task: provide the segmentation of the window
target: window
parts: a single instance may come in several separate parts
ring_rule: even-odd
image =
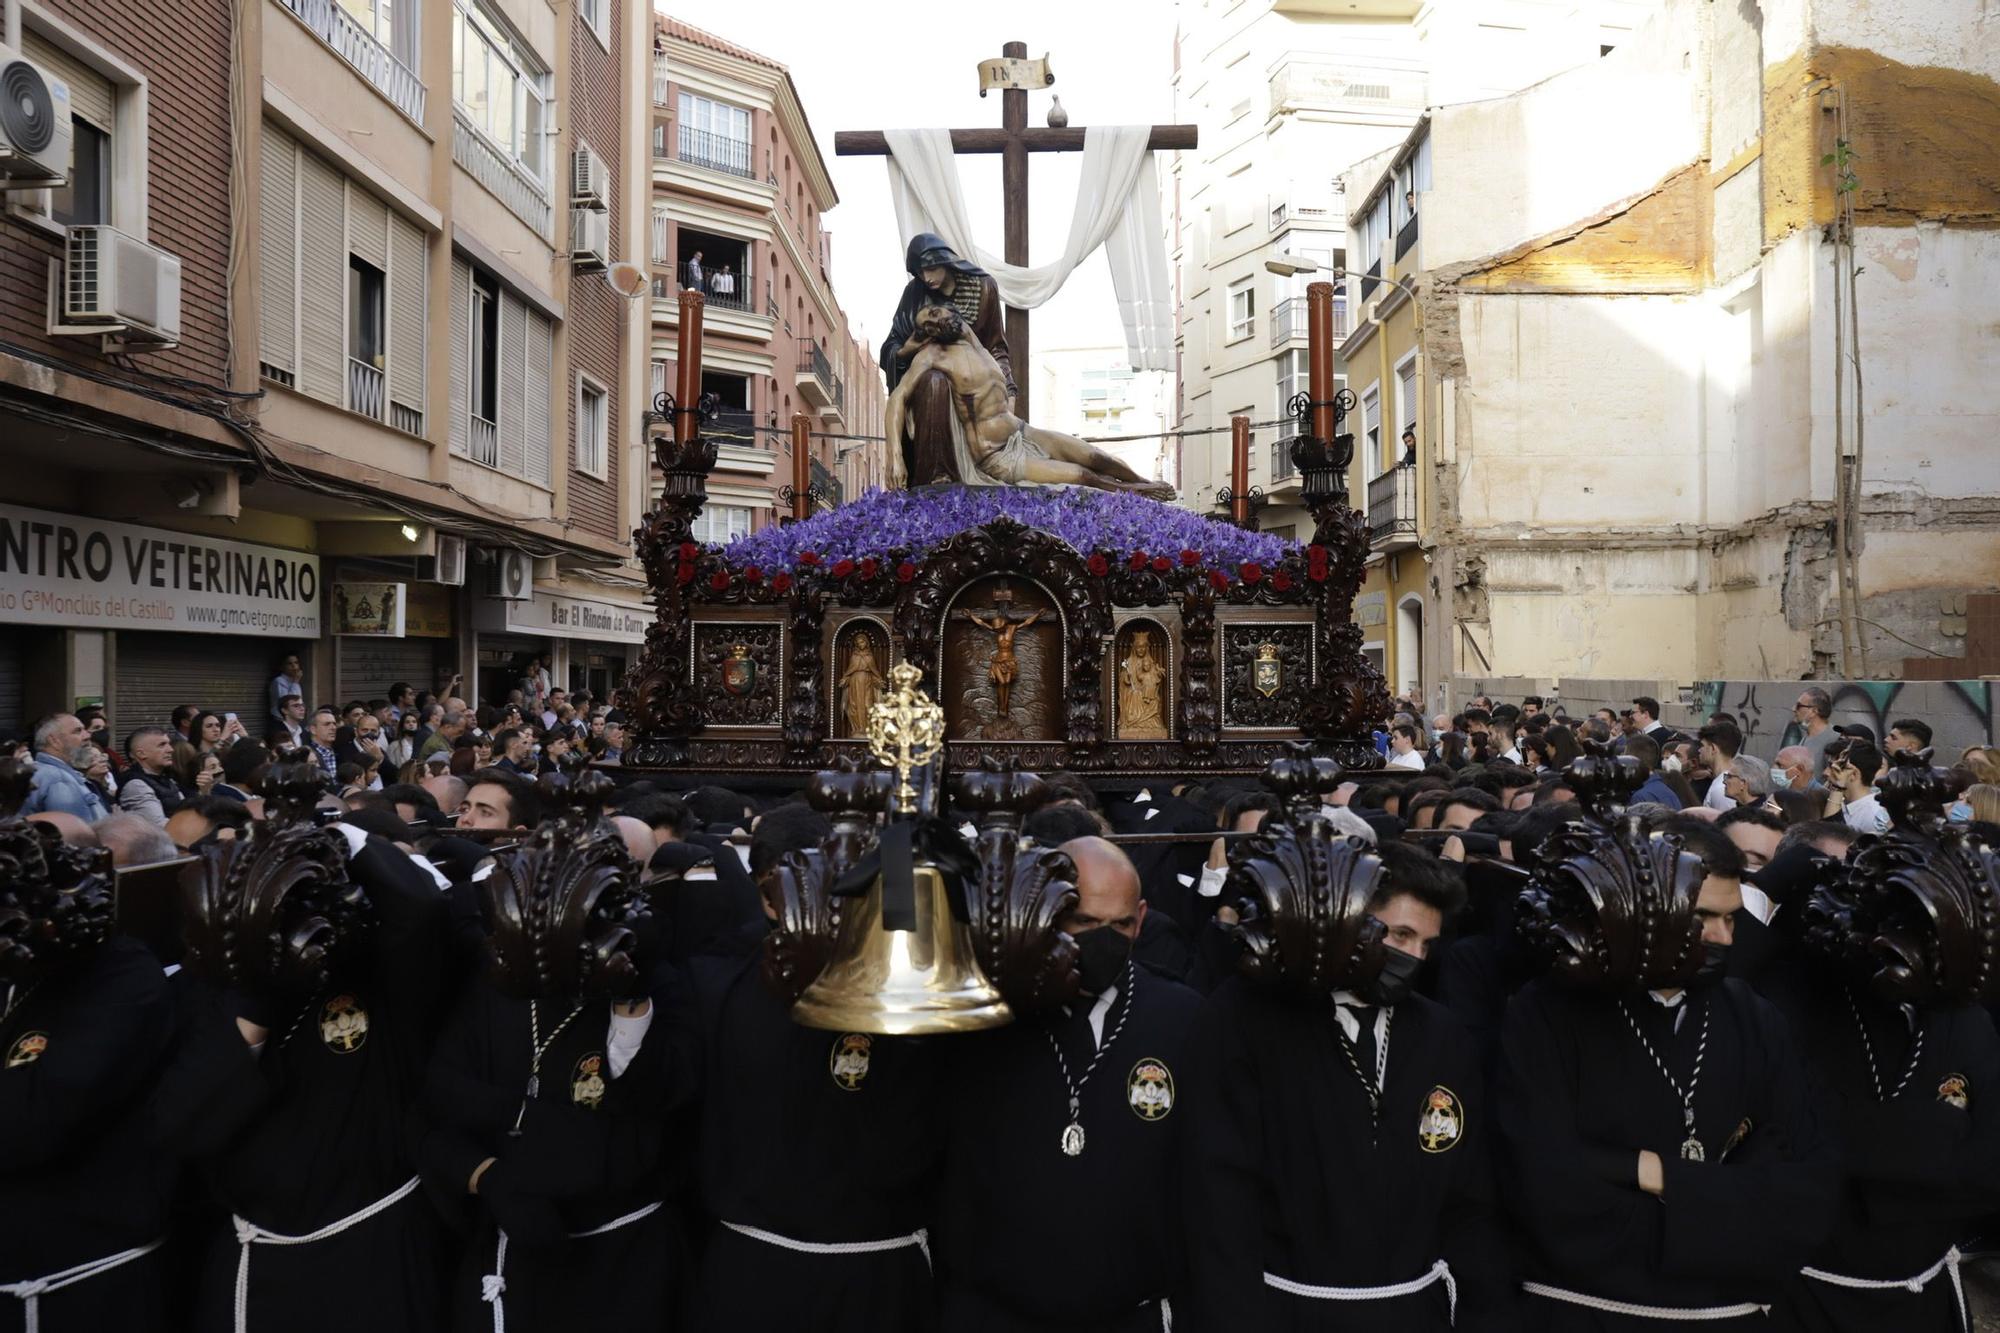
[[[580,375],[578,385],[576,428],[577,469],[601,480],[606,477],[608,450],[608,400],[604,389]]]
[[[723,545],[750,533],[752,511],[748,507],[710,504],[704,506],[691,528],[694,541],[705,544]]]
[[[1247,278],[1231,285],[1228,291],[1228,326],[1227,341],[1234,341],[1251,336],[1254,330],[1255,300],[1254,278]]]
[[[111,135],[82,118],[73,115],[72,163],[69,183],[50,192],[50,216],[64,226],[102,224],[111,222]]]
[[[470,380],[469,411],[488,425],[498,419],[499,319],[500,300],[497,284],[488,274],[475,273],[472,286]]]
[[[418,36],[421,26],[421,6],[418,0],[338,0],[339,6],[365,31],[405,66],[414,71],[418,65]]]
[[[1396,368],[1398,384],[1396,408],[1396,419],[1399,425],[1398,434],[1399,462],[1401,458],[1400,437],[1404,431],[1416,429],[1419,416],[1419,408],[1417,386],[1417,368],[1413,355]]]
[[[481,133],[537,180],[546,181],[548,155],[547,108],[549,76],[499,22],[478,9],[462,3],[454,8],[452,34],[453,96],[461,112]]]
[[[353,359],[378,370],[384,369],[386,359],[385,320],[385,276],[381,270],[357,256],[349,255],[348,301],[349,323],[348,355]]]
[[[602,44],[609,46],[609,30],[607,18],[609,0],[578,0],[578,14]]]
[[[1371,479],[1381,473],[1381,418],[1379,385],[1371,384],[1361,395],[1364,430],[1364,453],[1363,457],[1364,477]]]
[[[684,92],[679,95],[679,146],[681,159],[692,164],[745,177],[755,174],[751,162],[750,113],[747,109]]]

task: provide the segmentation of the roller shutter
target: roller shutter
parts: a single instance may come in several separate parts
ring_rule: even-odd
[[[448,412],[450,452],[462,456],[469,455],[468,420],[470,397],[470,332],[469,327],[472,281],[471,266],[463,259],[454,255],[452,265],[451,292],[451,376]]]
[[[286,647],[282,642],[239,636],[124,632],[116,637],[115,692],[109,712],[120,742],[131,729],[147,724],[168,725],[174,708],[184,702],[215,713],[235,712],[252,737],[262,737],[267,730],[268,684]]]
[[[435,677],[435,644],[452,642],[425,638],[397,638],[341,635],[337,640],[338,697],[341,702],[388,697],[389,687],[396,682],[408,683],[420,692],[431,688]]]
[[[524,303],[510,292],[501,292],[499,356],[500,367],[498,435],[498,466],[501,471],[517,477],[525,476],[524,465],[529,311]]]
[[[552,452],[553,424],[551,406],[551,385],[553,354],[553,324],[535,311],[527,314],[527,345],[525,355],[525,408],[523,478],[543,486],[552,486]]]
[[[0,737],[27,737],[33,721],[25,717],[24,689],[25,671],[23,637],[11,628],[5,633],[0,633]]]
[[[392,400],[422,416],[425,406],[427,344],[425,322],[427,291],[427,250],[425,233],[399,216],[390,217],[388,297],[389,301],[388,359],[389,394]]]
[[[260,180],[260,358],[264,365],[295,382],[297,374],[298,257],[297,252],[297,149],[292,139],[267,121],[264,127],[262,170]]]
[[[338,406],[346,406],[345,381],[346,294],[347,272],[344,215],[345,180],[324,162],[308,153],[301,155],[300,284],[301,318],[300,324],[301,360],[298,387],[307,394]]]

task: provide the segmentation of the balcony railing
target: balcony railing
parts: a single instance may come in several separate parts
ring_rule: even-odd
[[[476,413],[470,413],[469,418],[468,455],[474,462],[490,467],[498,467],[497,424],[480,416]]]
[[[1419,216],[1414,214],[1402,225],[1397,234],[1394,252],[1395,257],[1399,262],[1416,243],[1419,235]]]
[[[683,162],[706,169],[754,180],[755,176],[751,161],[751,146],[748,140],[697,130],[684,124],[678,127],[678,156]]]
[[[1278,347],[1292,341],[1305,339],[1308,335],[1308,299],[1304,297],[1292,297],[1278,303],[1271,312],[1271,346]],[[1337,341],[1344,339],[1350,331],[1346,301],[1337,295],[1333,303],[1332,322],[1332,337]]]
[[[717,410],[707,423],[704,432],[707,436],[729,443],[745,447],[757,447],[760,441],[755,429],[754,413],[746,408],[723,407]]]
[[[1413,464],[1399,464],[1369,481],[1367,488],[1367,519],[1371,545],[1391,544],[1399,540],[1414,540],[1416,533],[1415,504],[1415,468]]]
[[[652,101],[655,106],[668,106],[668,59],[662,54],[655,54],[653,59],[652,80]]]
[[[546,186],[498,149],[455,106],[454,113],[453,160],[516,215],[546,240],[553,242],[553,212]]]
[[[837,507],[844,502],[844,488],[840,480],[817,458],[810,460],[810,479],[812,484],[818,486],[822,495],[826,497],[830,507]]]
[[[377,87],[399,111],[420,127],[424,122],[426,89],[420,78],[367,30],[335,0],[279,0],[286,7],[364,77]]]
[[[1292,443],[1298,432],[1294,422],[1280,427],[1280,437],[1271,444],[1269,476],[1273,485],[1289,480],[1297,474],[1291,452]]]
[[[1381,284],[1382,264],[1379,258],[1366,270],[1360,281],[1360,298],[1365,302]]]
[[[754,302],[749,293],[750,281],[746,275],[732,271],[726,274],[704,265],[698,274],[691,263],[682,263],[677,270],[681,289],[699,289],[704,293],[709,306],[744,311],[754,309]]]
[[[812,374],[826,391],[827,400],[832,401],[835,376],[828,359],[817,343],[810,339],[799,339],[799,358],[797,368],[799,372]]]
[[[368,362],[348,357],[348,404],[349,410],[379,421],[384,420],[385,402],[385,376],[382,370]]]

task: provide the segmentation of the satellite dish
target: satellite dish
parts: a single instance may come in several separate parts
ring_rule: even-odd
[[[633,299],[643,294],[649,286],[650,278],[646,269],[629,261],[620,261],[609,266],[604,274],[604,280],[613,291],[628,299]]]

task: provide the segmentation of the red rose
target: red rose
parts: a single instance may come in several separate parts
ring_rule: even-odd
[[[1151,566],[1154,572],[1164,574],[1171,569],[1172,563],[1165,555],[1153,557],[1151,561]]]
[[[805,551],[798,554],[797,561],[800,565],[810,567],[817,566],[820,562],[821,556],[815,551]]]
[[[907,584],[913,581],[917,572],[916,563],[906,560],[899,563],[896,572],[896,578],[899,583]]]
[[[1201,561],[1200,553],[1191,549],[1183,549],[1180,553],[1180,561],[1183,566],[1192,567],[1199,565]]]
[[[1328,552],[1326,546],[1317,543],[1307,546],[1307,575],[1313,582],[1324,582],[1328,576]]]
[[[676,577],[677,584],[684,586],[688,584],[693,580],[695,573],[694,563],[683,560],[678,565]]]
[[[751,584],[757,584],[762,582],[764,573],[760,567],[754,565],[744,568],[743,575],[744,580]]]
[[[879,567],[877,560],[872,557],[865,558],[860,562],[859,569],[861,576],[864,580],[873,579],[877,574]]]
[[[1282,592],[1289,591],[1293,585],[1293,581],[1289,573],[1281,569],[1273,574],[1271,581],[1271,586],[1275,591]]]
[[[1259,563],[1251,561],[1240,564],[1239,575],[1245,584],[1254,585],[1262,579],[1264,571]]]
[[[697,558],[699,551],[698,545],[690,540],[680,543],[679,552],[680,559],[684,561],[692,561]]]
[[[1210,571],[1209,580],[1212,587],[1218,592],[1227,590],[1230,585],[1229,575],[1219,570]]]
[[[838,579],[845,579],[853,573],[855,568],[855,562],[849,558],[842,558],[834,563],[831,569],[832,575]]]
[[[792,578],[790,574],[782,570],[775,573],[771,578],[770,585],[773,592],[781,595],[787,592],[792,584]]]
[[[1129,567],[1133,572],[1143,571],[1149,563],[1149,555],[1143,550],[1136,550],[1130,555]]]
[[[1105,555],[1100,552],[1092,554],[1087,561],[1087,570],[1094,577],[1103,577],[1107,575],[1109,570],[1109,563]]]
[[[711,575],[710,584],[711,588],[717,592],[726,591],[730,585],[730,575],[725,571],[719,570]]]

